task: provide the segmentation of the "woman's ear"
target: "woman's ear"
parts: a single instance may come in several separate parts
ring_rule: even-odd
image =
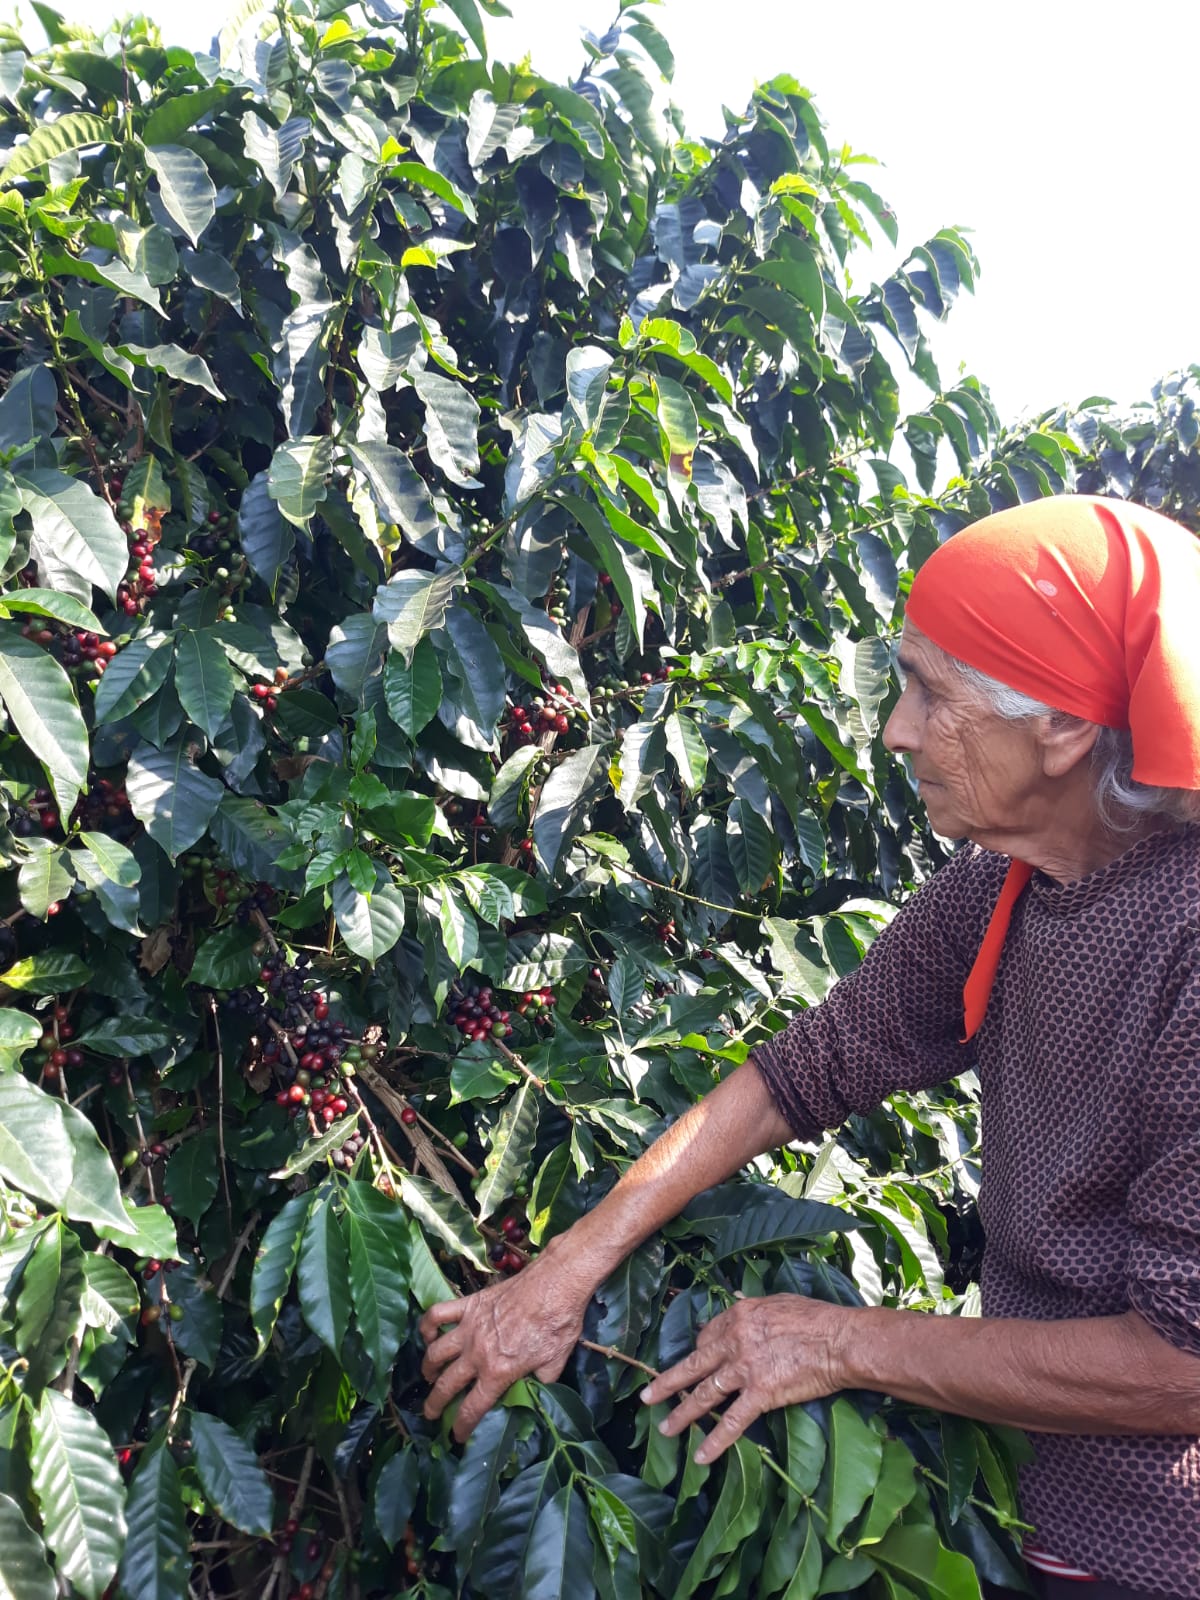
[[[1063,713],[1055,713],[1042,719],[1038,734],[1038,741],[1041,748],[1043,774],[1051,778],[1065,777],[1081,762],[1089,758],[1101,731],[1098,724]]]

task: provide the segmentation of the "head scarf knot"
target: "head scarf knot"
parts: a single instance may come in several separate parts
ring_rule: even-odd
[[[978,521],[940,546],[918,572],[906,608],[907,618],[939,648],[1009,687],[1079,718],[1132,733],[1135,780],[1165,787],[1200,789],[1200,541],[1185,528],[1156,512],[1129,503],[1087,496],[1057,496],[1011,508]],[[968,1039],[982,1022],[1013,908],[1032,871],[1027,864],[1014,861],[964,994]]]

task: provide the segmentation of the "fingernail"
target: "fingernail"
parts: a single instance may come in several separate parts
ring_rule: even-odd
[[[642,1402],[646,1404],[652,1404],[651,1390],[651,1386],[646,1386],[640,1393],[639,1397]]]
[[[699,1465],[708,1465],[707,1458],[703,1450],[697,1450],[693,1458],[694,1462]]]
[[[658,1431],[664,1435],[668,1433],[669,1429],[669,1423],[668,1419],[665,1419],[658,1424]]]

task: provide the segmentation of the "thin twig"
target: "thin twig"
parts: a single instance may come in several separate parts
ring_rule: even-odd
[[[513,1052],[500,1040],[492,1041],[510,1063],[510,1064],[520,1072],[537,1088],[544,1091],[547,1087],[546,1081],[533,1072],[520,1057]]]
[[[227,1172],[224,1127],[224,1061],[217,1004],[214,996],[210,993],[207,997],[215,1042],[218,1096],[217,1111],[217,1124],[219,1169],[223,1192],[227,1221],[232,1224],[233,1211]]]
[[[357,1069],[357,1073],[400,1125],[413,1146],[414,1160],[420,1163],[439,1187],[456,1198],[460,1197],[459,1189],[428,1134],[419,1122],[411,1125],[403,1121],[402,1112],[410,1106],[407,1098],[394,1089],[372,1066],[362,1062]]]
[[[333,1481],[343,1528],[347,1550],[352,1552],[357,1547],[357,1541],[353,1521],[344,1485],[340,1479],[335,1476]],[[351,1571],[349,1594],[350,1600],[358,1600],[361,1591],[356,1577]]]
[[[311,1476],[316,1450],[311,1446],[307,1449],[302,1466],[300,1478],[290,1504],[289,1517],[299,1520],[302,1514]],[[281,1548],[277,1552],[261,1596],[259,1600],[270,1600],[276,1587],[284,1576],[288,1565],[288,1550]]]
[[[215,1291],[217,1300],[223,1300],[232,1282],[240,1258],[259,1220],[259,1213],[254,1211],[235,1243],[225,1270]],[[166,1434],[169,1441],[184,1403],[189,1385],[198,1364],[196,1358],[190,1358],[182,1371],[166,1425]]]
[[[140,1154],[147,1150],[145,1133],[132,1084],[128,1060],[123,1061],[123,1071],[126,1090],[128,1095],[138,1136]],[[157,1201],[151,1167],[143,1163],[142,1168],[143,1181],[147,1183],[152,1201]]]
[[[679,888],[661,883],[646,876],[623,864],[614,861],[610,863],[614,872],[620,872],[664,893],[734,916],[745,918],[758,922],[762,919],[758,914],[739,908],[723,905],[689,893]]]
[[[582,1347],[606,1358],[615,1360],[643,1372],[653,1379],[661,1375],[658,1370],[640,1361],[625,1354],[613,1346],[605,1346],[586,1339],[579,1339],[578,1344]]]

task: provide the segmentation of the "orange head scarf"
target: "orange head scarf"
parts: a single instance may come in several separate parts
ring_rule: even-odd
[[[1124,502],[1085,496],[1058,496],[1014,507],[967,527],[934,552],[913,581],[906,617],[938,647],[1013,689],[1086,720],[1132,732],[1135,779],[1148,784],[1200,790],[1200,542],[1189,531],[1156,512]],[[1033,869],[1014,860],[964,995],[967,1039],[977,1030],[987,1004],[1013,908]]]

